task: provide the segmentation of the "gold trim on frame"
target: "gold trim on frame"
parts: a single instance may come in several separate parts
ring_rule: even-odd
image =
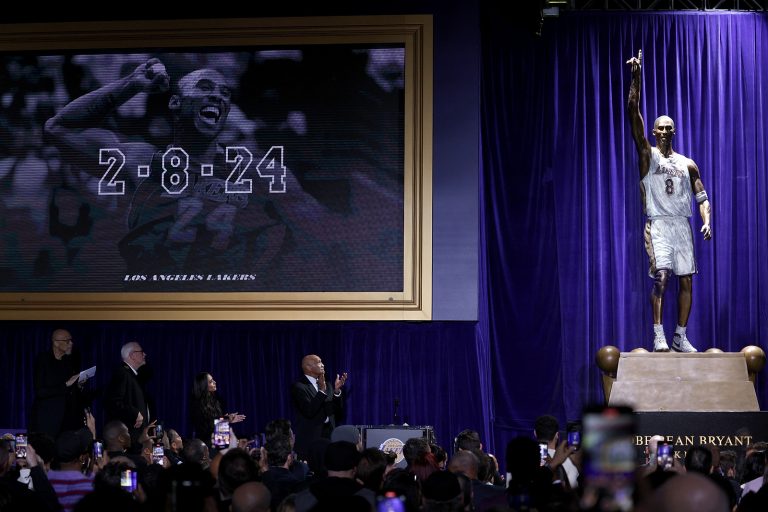
[[[48,293],[26,292],[0,293],[0,319],[9,320],[362,320],[430,320],[432,316],[432,145],[433,38],[432,15],[404,15],[400,16],[328,17],[113,22],[47,23],[0,25],[0,52],[43,52],[108,49],[196,47],[206,48],[266,45],[348,44],[359,43],[399,43],[405,45],[404,245],[403,292],[293,292],[97,293]]]

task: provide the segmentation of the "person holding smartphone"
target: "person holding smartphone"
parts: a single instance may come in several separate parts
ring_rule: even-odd
[[[30,490],[27,483],[17,480],[19,475],[14,469],[17,459],[16,449],[13,436],[9,439],[4,436],[0,440],[0,485],[4,500],[10,499],[10,504],[13,510],[38,511],[59,511],[60,507],[54,490],[46,475],[42,458],[38,456],[32,443],[28,443],[26,447],[26,467],[29,471],[29,475],[34,491]],[[3,502],[0,506],[2,510],[10,509]]]
[[[537,418],[534,425],[534,433],[539,443],[545,444],[549,458],[553,457],[560,441],[559,426],[558,420],[554,416],[548,415],[544,415]],[[569,456],[561,466],[565,474],[568,486],[572,489],[578,488],[578,481],[579,473],[578,469]],[[574,448],[578,449],[578,445]]]
[[[238,412],[226,413],[221,399],[217,392],[217,384],[213,377],[207,372],[202,372],[197,374],[194,381],[190,403],[190,417],[197,438],[210,445],[214,429],[214,422],[218,419],[226,419],[230,424],[242,422],[246,416]]]

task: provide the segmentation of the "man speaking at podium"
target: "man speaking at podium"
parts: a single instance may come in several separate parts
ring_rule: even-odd
[[[342,412],[343,408],[342,389],[347,379],[347,372],[337,375],[332,389],[329,381],[325,380],[325,372],[323,362],[319,356],[313,354],[304,356],[301,363],[303,377],[293,384],[291,391],[291,398],[295,416],[294,426],[296,439],[295,444],[295,450],[301,460],[306,460],[310,447],[315,440],[322,438],[330,439],[330,435],[336,424],[336,416]]]

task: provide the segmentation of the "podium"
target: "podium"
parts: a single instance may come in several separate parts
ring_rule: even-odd
[[[389,425],[356,425],[362,432],[364,448],[377,448],[385,452],[394,452],[397,456],[395,464],[396,467],[405,468],[406,464],[403,454],[403,447],[406,441],[413,438],[424,438],[431,443],[434,439],[434,430],[432,426],[411,426]]]

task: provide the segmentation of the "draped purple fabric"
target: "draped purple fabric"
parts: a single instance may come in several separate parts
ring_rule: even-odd
[[[768,340],[768,200],[766,140],[768,117],[768,18],[759,14],[667,13],[573,13],[545,23],[542,38],[533,38],[484,2],[482,15],[481,128],[480,314],[477,322],[4,322],[1,379],[4,403],[0,427],[24,426],[33,395],[31,370],[34,354],[48,348],[52,328],[69,327],[86,365],[99,365],[94,385],[103,386],[119,358],[119,345],[134,338],[142,343],[155,372],[151,385],[161,420],[187,434],[187,396],[196,372],[211,371],[229,407],[249,415],[241,431],[260,431],[267,420],[291,414],[287,389],[298,374],[301,355],[316,351],[332,373],[350,371],[347,423],[392,423],[396,398],[401,422],[434,425],[441,443],[447,447],[460,429],[478,429],[488,448],[500,452],[510,436],[530,433],[536,416],[549,412],[566,421],[578,418],[584,404],[602,400],[600,374],[594,362],[598,348],[610,344],[625,350],[651,346],[650,282],[642,240],[643,219],[639,195],[637,159],[625,110],[630,71],[624,62],[642,47],[644,56],[642,111],[648,132],[655,117],[665,112],[677,122],[676,150],[696,160],[713,206],[713,240],[705,243],[698,232],[701,222],[695,209],[692,221],[700,273],[694,279],[694,302],[688,337],[702,350],[714,346],[730,352]],[[667,291],[664,321],[670,338],[675,321],[676,284]],[[758,398],[764,404],[768,388],[764,378],[758,379]]]
[[[529,430],[537,414],[554,413],[564,419],[577,419],[584,404],[603,399],[594,355],[605,344],[625,350],[652,346],[650,295],[651,286],[642,235],[644,219],[640,202],[638,161],[625,108],[630,76],[626,60],[643,49],[642,110],[649,140],[654,119],[665,113],[675,119],[677,134],[672,147],[697,161],[713,207],[713,241],[705,242],[699,231],[701,219],[694,205],[692,221],[700,273],[694,277],[692,314],[688,326],[689,339],[701,350],[713,347],[735,352],[750,344],[765,344],[768,334],[768,242],[766,134],[768,130],[768,97],[764,85],[768,76],[768,16],[742,13],[573,13],[545,22],[541,39],[505,30],[504,20],[486,9],[483,36],[483,216],[485,276],[481,317],[486,317],[493,352],[495,427],[497,438]],[[673,282],[666,294],[664,324],[670,341],[676,322],[676,286]],[[758,389],[760,402],[765,401],[766,385],[761,379]]]
[[[3,371],[0,376],[4,407],[0,415],[0,427],[26,427],[28,412],[33,400],[32,370],[35,354],[49,348],[52,329],[65,325],[70,330],[84,366],[97,365],[97,374],[88,387],[103,391],[115,367],[120,364],[120,345],[132,340],[138,340],[147,354],[147,363],[153,372],[148,387],[156,406],[157,418],[184,435],[191,435],[192,426],[188,421],[188,402],[195,375],[202,371],[211,372],[230,412],[237,411],[247,415],[246,421],[233,427],[240,436],[262,431],[268,421],[281,417],[291,418],[290,385],[301,375],[300,362],[304,354],[315,353],[322,357],[329,377],[345,371],[350,373],[346,389],[345,422],[353,424],[389,424],[394,422],[396,399],[399,423],[434,426],[439,442],[448,449],[454,437],[463,427],[483,431],[486,415],[476,398],[482,386],[474,342],[475,324],[471,322],[437,322],[405,323],[373,322],[5,322],[3,337]],[[93,408],[99,425],[103,425],[101,395],[97,394]]]

